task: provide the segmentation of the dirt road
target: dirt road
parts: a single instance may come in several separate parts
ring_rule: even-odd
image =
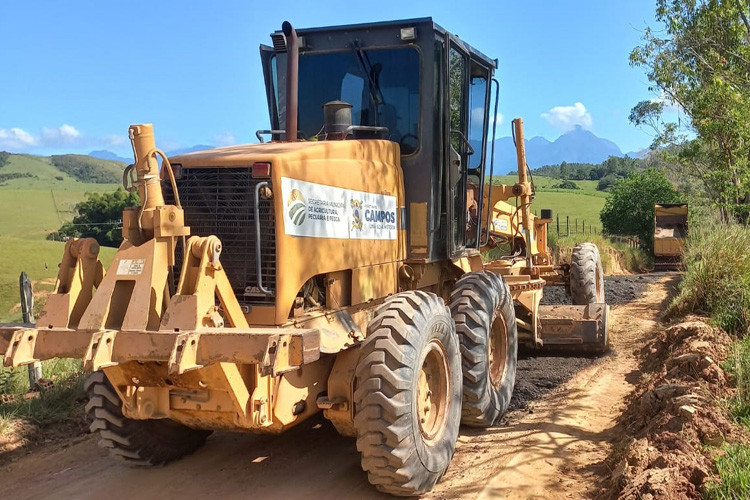
[[[613,352],[601,360],[550,358],[537,362],[528,357],[520,362],[519,378],[526,372],[534,377],[568,364],[571,378],[557,388],[551,388],[562,380],[551,372],[549,380],[525,389],[530,395],[522,396],[501,426],[483,431],[462,429],[457,450],[449,470],[429,498],[579,498],[596,494],[597,479],[602,476],[616,417],[620,414],[624,397],[631,391],[639,367],[631,352],[650,335],[667,298],[667,289],[674,278],[665,275],[649,284],[639,298],[613,308],[610,332]],[[386,498],[371,487],[359,465],[359,457],[353,440],[340,437],[322,417],[281,436],[264,436],[215,433],[199,452],[164,468],[147,470],[131,469],[110,460],[92,436],[85,436],[23,456],[0,469],[0,484],[5,498],[139,498],[349,498]],[[521,381],[519,394],[525,394]]]

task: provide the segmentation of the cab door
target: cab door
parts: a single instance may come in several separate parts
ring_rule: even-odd
[[[473,151],[467,139],[468,127],[468,92],[470,59],[468,53],[449,36],[445,65],[447,72],[447,91],[444,97],[444,121],[446,125],[444,135],[446,166],[446,186],[448,233],[448,253],[451,258],[458,257],[465,251],[467,219],[466,209],[466,185],[468,158]]]

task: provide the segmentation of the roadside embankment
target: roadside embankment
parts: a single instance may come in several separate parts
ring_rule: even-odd
[[[648,270],[651,264],[649,256],[640,248],[630,246],[624,243],[615,242],[601,235],[583,234],[564,236],[558,236],[552,233],[549,238],[549,244],[551,256],[554,263],[570,262],[573,249],[578,243],[589,242],[596,244],[599,249],[602,261],[603,270],[606,275],[638,273]]]
[[[661,498],[702,498],[704,493],[715,481],[714,460],[723,453],[722,448],[726,443],[741,443],[746,440],[742,428],[731,416],[725,404],[736,392],[734,379],[721,365],[730,358],[732,339],[726,332],[708,324],[701,318],[691,317],[664,330],[640,349],[642,376],[619,421],[623,436],[615,445],[607,463],[613,471],[610,478],[612,496],[622,499]]]
[[[611,496],[625,499],[648,498],[708,498],[719,499],[750,498],[750,367],[750,252],[750,228],[739,224],[723,223],[707,217],[699,221],[693,221],[684,256],[685,270],[677,295],[668,308],[665,319],[680,323],[665,329],[640,350],[643,372],[620,420],[622,435],[607,461],[613,471],[610,478]]]

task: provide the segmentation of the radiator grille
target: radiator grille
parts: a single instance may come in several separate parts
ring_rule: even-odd
[[[183,168],[180,179],[176,180],[182,206],[185,212],[185,222],[191,229],[191,235],[205,236],[214,235],[220,239],[223,247],[220,259],[239,302],[243,306],[274,303],[274,295],[263,295],[257,288],[258,283],[256,267],[256,234],[254,213],[255,187],[260,182],[266,181],[251,178],[251,167],[235,168],[213,168]],[[275,292],[276,258],[275,223],[272,200],[261,200],[259,204],[261,252],[261,273],[264,287]],[[179,279],[183,255],[182,247],[177,245],[175,279]],[[163,182],[166,203],[175,203],[170,183]]]

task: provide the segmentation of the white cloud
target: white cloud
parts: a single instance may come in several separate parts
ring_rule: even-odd
[[[114,147],[124,145],[127,141],[127,137],[123,135],[112,134],[105,137],[104,142],[108,147]]]
[[[68,145],[74,143],[81,137],[81,133],[74,127],[68,124],[64,124],[56,128],[49,128],[45,127],[42,129],[41,142],[46,146],[55,146],[64,144]]]
[[[557,106],[552,108],[547,112],[540,115],[555,127],[564,131],[573,130],[576,126],[580,126],[585,129],[591,129],[593,124],[592,116],[581,102],[577,102],[571,106]]]
[[[91,143],[101,143],[102,141],[84,137],[73,125],[64,124],[57,127],[42,127],[42,132],[39,134],[33,134],[17,127],[5,128],[0,128],[0,149],[7,149],[13,151],[26,151],[34,149],[67,148],[72,146],[81,147],[87,146]],[[122,144],[121,140],[118,144]]]
[[[470,122],[472,127],[473,128],[482,123],[484,116],[484,108],[478,107],[471,110]],[[502,114],[498,113],[496,117],[497,126],[501,126],[504,122],[504,118]],[[493,124],[491,116],[488,130],[491,131]]]
[[[0,128],[0,149],[5,150],[24,150],[35,145],[37,141],[35,137],[21,128],[12,128],[8,129]]]
[[[223,133],[222,134],[218,134],[214,136],[214,143],[218,146],[225,146],[232,145],[236,144],[236,139],[233,133]]]

